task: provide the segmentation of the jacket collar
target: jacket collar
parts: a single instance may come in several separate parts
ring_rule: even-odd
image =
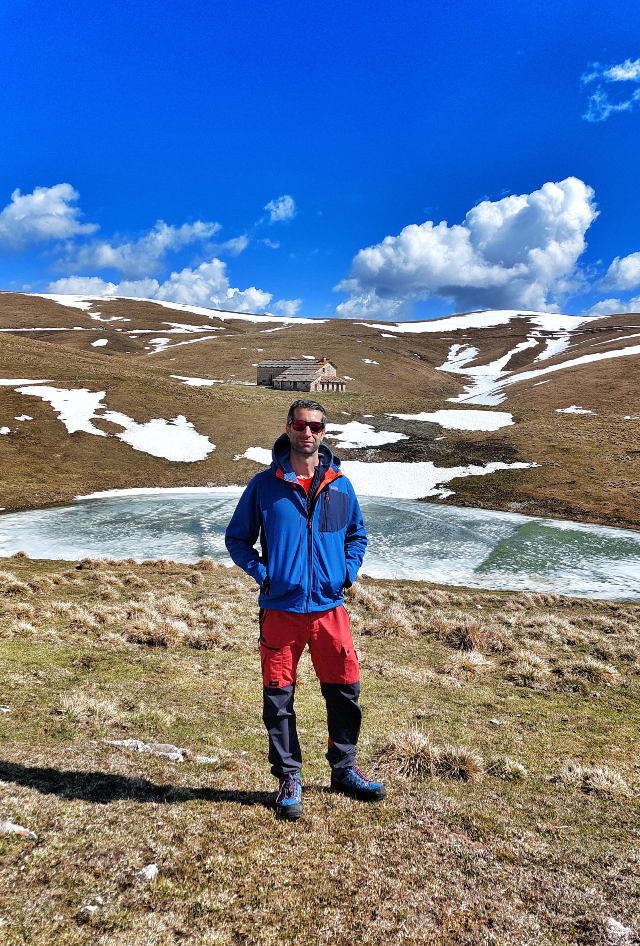
[[[298,481],[295,473],[292,469],[289,462],[290,448],[289,438],[286,433],[280,436],[273,446],[272,451],[272,461],[270,469],[273,474],[296,485]],[[340,470],[341,462],[340,458],[334,455],[328,446],[324,442],[319,445],[318,483],[323,484],[328,473],[330,479],[334,479],[338,476],[342,475]]]

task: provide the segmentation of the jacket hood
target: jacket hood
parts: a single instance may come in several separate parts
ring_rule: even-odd
[[[280,469],[282,477],[290,482],[297,483],[297,478],[289,463],[290,443],[289,436],[285,432],[275,442],[272,449],[272,461],[270,471],[277,476]],[[335,456],[326,444],[322,442],[319,447],[319,470],[321,478],[328,469],[332,468],[336,474],[340,472],[341,461],[339,457]]]

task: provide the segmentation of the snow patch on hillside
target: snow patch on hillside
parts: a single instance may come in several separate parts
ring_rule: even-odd
[[[182,381],[185,385],[194,387],[207,386],[224,383],[224,381],[215,379],[204,379],[196,377],[183,376],[171,375],[170,377]]]
[[[85,388],[77,389],[66,389],[40,385],[38,386],[28,386],[17,388],[17,393],[28,396],[38,397],[50,404],[69,433],[81,431],[95,435],[106,437],[107,433],[91,425],[91,419],[98,416],[95,411],[105,407],[101,403],[106,393],[106,391],[92,392]]]
[[[421,322],[377,323],[357,322],[357,324],[376,329],[385,330],[391,329],[399,334],[444,333],[461,329],[488,328],[506,325],[514,318],[526,317],[541,330],[547,332],[570,331],[592,317],[586,316],[573,316],[556,313],[521,310],[484,310]]]
[[[557,413],[578,414],[594,414],[595,412],[580,407],[575,405],[571,405],[570,407],[556,410]]]
[[[215,445],[210,443],[209,438],[198,433],[192,423],[188,421],[185,416],[180,415],[169,421],[160,418],[151,420],[146,423],[139,424],[120,412],[107,411],[102,415],[105,420],[125,428],[124,432],[114,435],[119,439],[128,444],[135,450],[175,462],[195,462],[205,459],[207,455],[215,449]]]
[[[176,462],[195,462],[203,459],[216,448],[207,437],[198,433],[193,425],[182,414],[169,421],[161,418],[153,419],[141,425],[121,412],[107,411],[103,402],[106,391],[92,392],[87,389],[66,389],[40,385],[17,387],[16,392],[24,395],[39,397],[50,404],[69,433],[83,432],[102,437],[114,436],[131,446],[135,450]],[[92,419],[102,419],[124,428],[124,432],[111,435],[92,424]]]
[[[336,446],[345,449],[356,449],[368,447],[374,447],[390,443],[394,443],[409,437],[405,434],[386,431],[376,431],[372,425],[353,421],[343,425],[337,424],[326,424],[327,437],[337,441]]]
[[[609,359],[636,355],[640,355],[640,344],[608,352],[603,352],[580,356],[545,368],[529,370],[489,380],[483,386],[480,382],[474,387],[468,389],[468,393],[462,394],[455,398],[449,398],[453,402],[462,402],[486,405],[492,405],[502,403],[506,396],[504,388],[520,381],[529,380],[565,369]]]
[[[387,416],[395,417],[399,419],[411,421],[420,421],[436,423],[446,429],[482,431],[494,431],[506,426],[514,424],[512,413],[492,411],[458,410],[451,410],[440,410],[430,413],[423,412],[418,414],[388,414]]]
[[[0,379],[0,386],[12,387],[22,385],[35,385],[44,384],[51,381],[52,379],[35,380],[29,379]]]
[[[118,296],[82,295],[70,294],[35,293],[27,295],[33,295],[48,299],[67,307],[79,308],[86,311],[92,308],[94,302],[105,302],[121,300],[139,303],[149,303],[170,309],[200,315],[211,319],[215,318],[224,321],[238,320],[258,323],[289,323],[306,324],[311,323],[320,324],[326,322],[326,319],[317,319],[287,316],[277,316],[270,313],[261,314],[245,313],[186,304],[170,302],[163,300],[136,297]]]
[[[452,402],[466,401],[486,405],[498,405],[505,399],[506,395],[497,393],[496,383],[501,379],[508,377],[509,373],[505,369],[512,357],[521,351],[534,347],[539,344],[538,337],[529,336],[526,340],[519,343],[502,356],[486,365],[476,365],[472,367],[463,367],[470,361],[474,359],[478,351],[470,346],[466,348],[460,345],[451,346],[447,359],[444,364],[435,369],[451,373],[465,375],[472,383],[464,386],[464,393],[448,400]]]
[[[453,491],[444,488],[444,484],[457,477],[482,476],[501,470],[529,469],[537,464],[517,463],[510,464],[499,462],[488,463],[484,466],[473,465],[449,468],[436,468],[432,462],[403,463],[397,462],[368,463],[361,461],[344,461],[340,467],[349,478],[357,493],[362,496],[376,496],[401,499],[418,499],[430,496],[444,497],[454,495]],[[264,448],[250,447],[245,452],[233,459],[248,459],[266,466],[271,463],[271,451]]]

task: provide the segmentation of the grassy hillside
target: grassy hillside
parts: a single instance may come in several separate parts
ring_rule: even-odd
[[[308,657],[302,659],[297,712],[304,753],[305,816],[296,824],[275,822],[263,731],[254,586],[241,572],[201,564],[86,562],[81,565],[12,559],[0,576],[0,664],[2,671],[0,815],[37,833],[37,840],[0,833],[0,912],[3,944],[41,946],[276,943],[601,944],[611,920],[637,928],[639,653],[637,641],[639,606],[538,595],[450,590],[423,583],[361,581],[348,602],[363,673],[364,726],[360,760],[389,784],[387,801],[371,807],[329,793],[324,708]],[[187,749],[181,762],[107,743],[129,738]],[[147,882],[137,872],[153,863],[160,871]]]
[[[450,502],[640,527],[640,397],[637,384],[639,357],[621,357],[563,369],[548,376],[517,382],[517,372],[540,367],[536,359],[547,342],[541,333],[538,345],[524,316],[500,327],[405,335],[343,320],[307,322],[258,321],[208,310],[208,316],[137,300],[95,301],[90,312],[33,296],[5,293],[0,294],[0,378],[50,379],[55,386],[105,392],[104,405],[143,423],[158,417],[169,419],[181,414],[217,446],[207,459],[192,463],[167,461],[136,451],[113,436],[105,438],[81,432],[69,434],[47,402],[17,393],[11,386],[0,387],[0,424],[12,432],[0,438],[0,505],[9,509],[62,501],[98,489],[133,486],[221,485],[246,482],[259,468],[249,460],[233,461],[250,446],[269,447],[282,428],[290,394],[254,388],[256,362],[269,357],[313,355],[330,357],[350,380],[346,394],[323,395],[333,423],[356,420],[408,434],[410,439],[376,449],[339,451],[345,459],[431,461],[440,467],[497,461],[537,463],[535,468],[453,481]],[[413,413],[456,407],[446,399],[460,395],[468,378],[439,370],[453,344],[476,346],[482,364],[501,358],[531,337],[536,344],[513,355],[506,367],[516,373],[500,409],[512,412],[516,423],[495,433],[445,430],[434,424],[394,420],[385,413]],[[640,318],[627,315],[594,320],[572,332],[570,350],[543,363],[549,365],[634,344]],[[172,374],[219,380],[210,387],[188,387]],[[94,419],[93,424],[112,435],[120,430],[106,420]],[[557,413],[573,404],[595,413],[582,415]],[[34,421],[17,423],[15,419],[27,413]],[[93,342],[106,339],[106,346],[93,347]]]

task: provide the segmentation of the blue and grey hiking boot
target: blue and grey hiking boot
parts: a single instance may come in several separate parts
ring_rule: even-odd
[[[279,788],[276,798],[276,816],[281,819],[290,820],[296,820],[302,816],[302,787],[300,773],[297,772],[286,775],[280,779]]]
[[[363,801],[375,801],[382,800],[386,795],[386,790],[383,784],[368,779],[360,769],[355,765],[350,768],[339,772],[332,771],[331,780],[331,789]]]

